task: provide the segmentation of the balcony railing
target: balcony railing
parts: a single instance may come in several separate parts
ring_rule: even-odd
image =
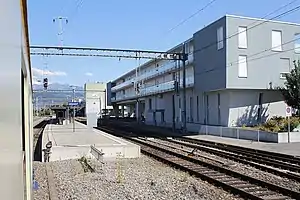
[[[147,87],[143,88],[140,89],[140,93],[138,96],[140,97],[151,95],[155,94],[162,93],[175,90],[174,89],[174,80],[160,84]],[[127,94],[121,95],[117,95],[117,97],[115,98],[111,98],[112,102],[117,101],[132,99],[137,97],[137,95],[134,93],[136,92],[132,92]],[[191,76],[186,78],[186,87],[192,87],[194,84],[194,76]],[[181,78],[180,83],[180,87],[182,88],[183,86],[183,82]]]
[[[150,86],[151,87],[142,88],[140,92],[140,96],[145,96],[153,94],[158,93],[164,92],[171,91],[174,89],[174,81],[168,81],[170,82],[166,82],[158,85]]]
[[[145,73],[126,81],[122,83],[117,85],[111,89],[113,92],[121,89],[125,87],[130,86],[133,82],[142,80],[146,80],[154,77],[171,71],[175,69],[176,65],[175,62],[168,62],[168,63],[162,66],[155,69],[153,69]],[[193,59],[193,54],[189,54],[188,57],[187,63],[186,64],[187,66],[193,63],[194,57]],[[182,66],[182,64],[179,65],[181,66],[177,66],[177,68],[181,68]]]

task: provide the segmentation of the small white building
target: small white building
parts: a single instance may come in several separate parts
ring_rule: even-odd
[[[85,93],[86,109],[87,125],[91,127],[96,127],[97,125],[97,119],[102,116],[109,113],[112,109],[112,106],[108,106],[107,103],[107,99],[106,84],[104,83],[100,83],[96,82],[98,83],[86,83],[84,86]]]

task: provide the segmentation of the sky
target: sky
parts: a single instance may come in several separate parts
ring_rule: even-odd
[[[63,23],[63,46],[108,48],[131,49],[154,50],[165,51],[192,37],[194,33],[201,29],[205,26],[227,14],[238,15],[261,18],[293,0],[217,0],[208,7],[181,25],[177,27],[178,24],[208,4],[212,0],[187,0],[183,1],[165,0],[153,0],[149,1],[133,0],[128,1],[118,0],[28,0],[28,19],[29,25],[30,45],[55,46],[60,45],[60,39],[58,35],[60,31],[58,23],[52,21],[60,16],[68,18],[68,23]],[[32,65],[34,77],[34,84],[38,80],[42,80],[43,77],[47,77],[50,83],[58,83],[82,86],[87,82],[107,82],[115,79],[138,65],[139,61],[132,59],[105,58],[95,57],[86,57],[82,58],[74,57],[60,57],[32,56]],[[300,23],[300,10],[277,20]],[[287,10],[300,5],[300,0],[296,1],[288,7],[275,13],[269,17],[275,16]]]

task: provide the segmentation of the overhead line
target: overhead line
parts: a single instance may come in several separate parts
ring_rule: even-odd
[[[166,33],[171,32],[176,29],[176,28],[180,26],[189,20],[194,17],[198,14],[203,11],[216,1],[218,0],[212,0],[203,7],[198,10],[187,18],[183,20],[174,27],[170,29],[170,30]]]
[[[269,19],[267,19],[260,23],[248,28],[247,29],[242,31],[238,31],[238,32],[225,38],[220,41],[219,42],[223,42],[228,40],[229,39],[239,35],[239,34],[252,29],[257,27],[265,23],[271,21],[269,20],[273,20],[284,16],[292,13],[295,12],[300,9],[300,5],[298,6],[297,6],[276,16]],[[218,42],[218,41],[214,42],[213,42],[199,49],[194,50],[194,53],[203,51],[204,50],[208,48],[218,44]]]

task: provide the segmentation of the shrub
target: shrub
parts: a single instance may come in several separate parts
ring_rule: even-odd
[[[257,126],[255,128],[259,130],[271,132],[287,132],[288,130],[288,119],[283,117],[277,116],[275,116],[271,118],[265,123]],[[290,117],[290,129],[291,131],[295,128],[300,124],[300,118],[298,117]]]

